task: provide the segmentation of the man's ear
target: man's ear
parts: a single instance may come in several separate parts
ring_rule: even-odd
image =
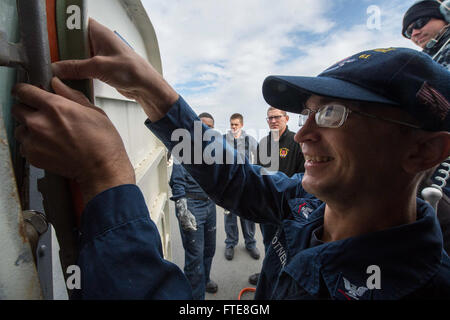
[[[403,164],[404,169],[408,172],[413,174],[421,172],[431,168],[441,163],[450,156],[450,133],[446,132],[427,132],[417,139],[413,148],[410,149],[406,158]]]

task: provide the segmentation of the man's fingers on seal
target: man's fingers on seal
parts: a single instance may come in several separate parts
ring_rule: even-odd
[[[62,82],[59,78],[55,77],[52,80],[52,86],[56,94],[57,94],[73,101],[79,104],[89,107],[93,106],[92,105],[88,98],[81,92],[73,89],[68,86]]]
[[[31,108],[39,110],[40,109],[47,108],[57,96],[51,93],[32,85],[24,83],[18,83],[14,88],[12,92],[15,97],[23,104],[24,104]]]
[[[32,114],[36,112],[36,109],[34,109],[26,105],[22,104],[15,104],[11,109],[11,113],[14,118],[20,123],[26,125],[27,125]]]
[[[76,80],[89,79],[96,78],[97,74],[97,69],[95,61],[95,57],[87,59],[81,60],[68,60],[60,61],[52,63],[52,71],[54,75],[61,79]]]
[[[23,144],[20,144],[19,147],[19,151],[20,155],[24,158],[26,158],[25,148],[24,148]]]
[[[19,125],[15,130],[15,138],[18,142],[22,143],[25,139],[26,135],[28,134],[28,130],[26,126],[24,125]],[[22,144],[21,147],[22,149]]]

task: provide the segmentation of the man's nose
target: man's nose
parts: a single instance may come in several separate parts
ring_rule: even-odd
[[[421,33],[421,29],[413,29],[411,36],[411,38],[415,37]]]
[[[294,137],[294,141],[295,141],[300,144],[308,140],[317,140],[318,138],[318,127],[315,120],[314,114],[310,114],[308,118],[304,124],[300,128]]]

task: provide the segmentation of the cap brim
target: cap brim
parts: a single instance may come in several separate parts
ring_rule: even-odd
[[[321,76],[315,77],[281,76],[268,76],[263,83],[263,97],[269,105],[282,110],[295,113],[300,113],[306,101],[312,94],[329,97],[342,99],[381,103],[395,105],[399,104],[382,96],[374,93],[366,89],[349,82],[343,80],[330,77]]]

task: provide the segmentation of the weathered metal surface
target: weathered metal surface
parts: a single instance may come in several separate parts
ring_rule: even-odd
[[[19,66],[26,66],[28,62],[24,53],[25,53],[22,44],[11,43],[7,41],[7,36],[6,32],[0,31],[0,66],[12,67]]]
[[[40,170],[30,166],[29,182],[30,210],[43,210],[49,222],[55,226],[61,248],[61,261],[64,271],[68,266],[76,263],[77,253],[77,234],[75,228],[75,218],[73,212],[70,190],[67,181],[63,178],[49,172],[44,173]],[[17,0],[17,4],[21,41],[26,53],[28,60],[27,70],[29,82],[51,92],[50,84],[52,76],[50,54],[47,27],[46,0]],[[41,283],[46,289],[51,287],[51,283]],[[46,298],[50,298],[54,295],[46,290]],[[46,246],[51,249],[51,241]],[[42,274],[47,270],[40,270]]]
[[[25,226],[23,220],[19,198],[16,186],[12,163],[10,156],[9,147],[7,139],[2,108],[0,108],[0,176],[2,180],[0,184],[0,243],[2,244],[0,264],[0,300],[5,299],[41,299],[42,297],[37,273],[28,239],[25,233]]]
[[[13,166],[17,147],[14,143],[13,134],[14,125],[9,111],[14,101],[10,93],[12,87],[16,81],[16,69],[0,67],[0,189],[0,243],[2,244],[0,264],[0,299],[41,299],[42,295],[37,273],[28,239],[26,235],[26,226],[22,217],[22,211]],[[3,59],[9,59],[9,65],[17,65],[18,60],[25,60],[19,53],[20,45],[17,44],[19,39],[17,9],[15,0],[2,0],[0,4],[0,29],[3,34],[2,40],[3,44],[7,43],[8,48],[4,51],[4,55],[9,55]]]
[[[32,254],[26,233],[26,225],[23,221],[21,208],[16,186],[8,142],[12,142],[13,123],[9,111],[12,101],[9,92],[15,81],[15,69],[0,68],[0,111],[5,111],[0,118],[0,176],[2,180],[0,187],[0,241],[3,247],[0,262],[0,299],[43,299]],[[171,259],[169,220],[166,151],[164,147],[143,125],[146,116],[138,105],[121,96],[110,88],[97,82],[99,90],[96,96],[98,104],[103,107],[118,129],[124,141],[137,175],[137,183],[142,190],[153,219],[158,227],[162,240],[164,254],[166,258]],[[12,0],[1,0],[0,5],[0,30],[5,31],[4,39],[8,41],[9,58],[12,50],[20,50],[21,44],[27,48],[27,56],[33,63],[29,66],[29,79],[31,83],[48,90],[51,77],[49,52],[46,34],[45,7],[45,0],[18,0],[22,40],[18,46],[16,2]],[[90,15],[114,30],[118,31],[133,47],[137,52],[150,61],[157,70],[162,73],[161,61],[155,32],[140,1],[98,0],[89,2]],[[70,194],[66,182],[58,176],[46,173],[44,178],[39,184],[39,189],[44,195],[44,209],[49,222],[60,216],[73,218]],[[61,256],[63,268],[76,262],[76,250],[64,250],[64,248],[74,248],[75,231],[71,219],[64,219],[66,226],[54,221],[56,230],[66,230],[66,234],[60,240],[62,249],[66,255]],[[42,198],[36,188],[36,181],[44,174],[40,171],[33,168],[29,171],[31,201],[24,207],[36,210],[42,210]],[[15,51],[12,55],[14,64],[18,62],[20,51]],[[51,286],[51,278],[44,281],[46,287]],[[86,11],[84,6],[82,10],[85,28]],[[84,1],[65,1],[66,5],[70,3],[80,3]],[[69,36],[65,41],[71,44],[79,41],[73,42]],[[43,272],[52,270],[48,267],[41,267]],[[67,55],[61,58],[81,58]],[[47,288],[45,298],[51,297]],[[87,45],[80,48],[85,54]],[[3,26],[13,26],[9,29],[3,30]],[[84,28],[82,36],[86,38],[87,34]],[[66,52],[73,53],[67,46]]]
[[[2,104],[2,108],[4,119],[4,124],[6,127],[7,134],[11,149],[14,149],[13,136],[13,122],[11,119],[10,108],[13,102],[10,92],[16,80],[16,70],[11,68],[0,67],[0,104]],[[18,22],[16,6],[16,0],[2,0],[0,3],[0,30],[4,32],[6,38],[5,40],[11,43],[17,43],[19,39],[18,28]]]
[[[21,42],[25,49],[27,60],[34,62],[28,64],[27,69],[30,83],[49,91],[51,87],[50,83],[52,76],[47,30],[45,0],[17,0],[17,8],[18,12]]]

